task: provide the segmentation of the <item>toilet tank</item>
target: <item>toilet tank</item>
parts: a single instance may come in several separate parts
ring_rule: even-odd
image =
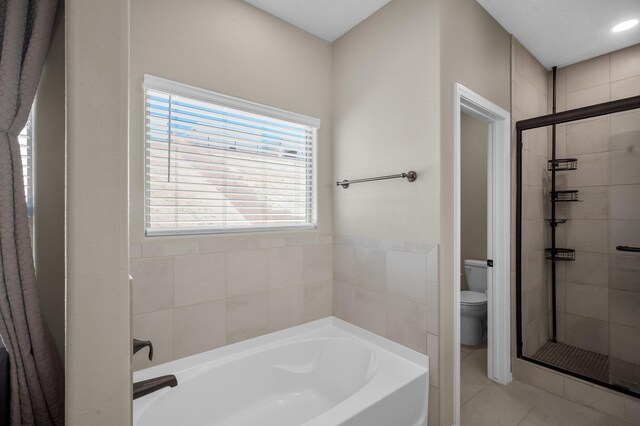
[[[469,290],[481,293],[485,293],[487,289],[487,267],[486,260],[478,260],[466,259],[464,262],[464,270]]]

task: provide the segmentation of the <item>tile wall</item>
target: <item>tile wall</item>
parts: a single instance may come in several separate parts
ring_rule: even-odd
[[[589,407],[608,415],[611,425],[622,424],[629,424],[640,425],[640,400],[592,384],[518,359],[515,365],[515,374],[518,379],[526,383],[567,399]],[[618,420],[624,419],[626,422]]]
[[[333,309],[334,315],[363,328],[409,347],[430,357],[430,379],[429,424],[438,424],[439,371],[438,366],[439,350],[438,327],[438,246],[434,244],[420,244],[407,241],[392,241],[373,238],[346,236],[334,236],[333,267]]]
[[[332,314],[332,236],[298,236],[294,237],[269,237],[248,239],[234,238],[219,238],[201,241],[135,245],[131,247],[131,274],[133,278],[133,337],[154,342],[154,359],[151,363],[142,352],[133,357],[134,370],[140,369],[328,316]]]
[[[333,315],[430,356],[429,418],[424,424],[434,425],[438,423],[439,388],[438,291],[438,245],[347,236],[300,236],[296,237],[236,238],[219,238],[208,240],[131,246],[131,273],[133,277],[133,337],[154,342],[155,359],[151,363],[142,352],[134,356],[134,370],[144,368],[320,318]]]
[[[529,356],[534,354],[549,338],[549,324],[550,312],[548,279],[549,275],[549,266],[544,257],[544,249],[548,246],[549,227],[545,219],[549,217],[549,180],[547,174],[548,142],[549,138],[547,128],[527,130],[523,135],[523,175],[522,258],[522,291],[523,353]],[[513,39],[512,62],[512,123],[515,129],[515,121],[547,114],[547,71],[517,40]],[[511,290],[512,294],[512,349],[515,356],[515,217],[513,215],[512,240],[512,253],[513,253]],[[512,138],[512,157],[514,161],[514,171],[512,175],[512,212],[515,216],[515,196],[517,188],[515,177],[515,131]]]
[[[558,157],[578,157],[578,170],[558,174],[558,186],[579,189],[582,202],[560,205],[558,216],[570,219],[565,226],[559,227],[558,245],[576,249],[576,261],[558,264],[557,300],[558,338],[572,345],[600,352],[629,362],[640,363],[640,336],[638,319],[640,310],[640,255],[622,254],[614,249],[619,244],[640,246],[640,113],[638,110],[557,126]],[[557,106],[559,111],[640,95],[640,44],[623,50],[557,70]],[[514,375],[517,379],[634,424],[640,424],[640,400],[521,360],[514,362]],[[514,79],[518,80],[521,68],[531,66],[530,59],[518,61],[518,56],[527,57],[514,39]],[[525,116],[518,105],[519,91],[513,91],[513,113],[517,121]],[[523,256],[523,277],[530,272]],[[515,319],[512,319],[512,336],[515,343]],[[551,93],[551,73],[547,92]]]
[[[624,361],[640,364],[640,254],[616,252],[616,245],[640,246],[640,111],[636,110],[566,124],[558,127],[558,155],[578,158],[578,170],[564,173],[559,183],[567,188],[578,189],[583,202],[563,206],[559,213],[570,219],[560,233],[567,247],[576,249],[576,261],[568,263],[559,269],[558,304],[558,333],[561,340],[571,345],[605,354]],[[558,101],[559,111],[640,95],[640,44],[558,70]]]

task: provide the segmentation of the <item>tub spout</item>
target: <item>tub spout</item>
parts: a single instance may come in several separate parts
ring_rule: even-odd
[[[177,378],[173,375],[167,375],[141,381],[133,384],[133,399],[136,399],[154,392],[161,389],[165,387],[174,387],[178,385]]]

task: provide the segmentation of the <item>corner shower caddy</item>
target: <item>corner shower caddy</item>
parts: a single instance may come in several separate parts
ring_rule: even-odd
[[[551,287],[552,309],[552,341],[557,343],[557,325],[556,302],[557,273],[556,262],[575,261],[575,250],[568,248],[558,248],[556,245],[556,233],[558,225],[566,223],[567,219],[558,219],[556,216],[556,203],[563,202],[580,202],[578,190],[557,190],[556,185],[556,173],[561,172],[577,170],[577,158],[562,158],[558,159],[556,156],[556,124],[552,124],[552,159],[548,161],[547,170],[551,172],[551,189],[550,193],[551,213],[551,217],[548,221],[550,226],[551,234],[551,247],[545,248],[545,259],[551,261]],[[553,67],[553,94],[552,113],[556,114],[556,74],[557,68]]]

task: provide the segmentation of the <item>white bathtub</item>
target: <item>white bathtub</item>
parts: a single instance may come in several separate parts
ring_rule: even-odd
[[[179,382],[177,387],[163,389],[134,401],[134,426],[250,426],[331,426],[335,425],[362,426],[407,426],[422,425],[427,414],[428,384],[428,357],[333,317],[323,319],[135,372],[134,382],[173,373]]]

